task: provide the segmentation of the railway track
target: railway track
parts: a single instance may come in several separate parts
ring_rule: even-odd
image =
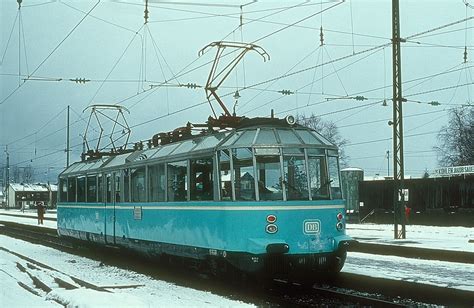
[[[291,306],[308,307],[318,305],[349,305],[377,307],[381,306],[394,307],[419,305],[425,303],[444,305],[472,306],[474,302],[474,294],[471,292],[406,282],[375,278],[351,274],[342,273],[335,279],[326,280],[322,283],[309,288],[305,288],[299,284],[280,281],[275,281],[270,288],[263,289],[253,285],[247,287],[229,288],[229,281],[223,284],[200,273],[191,273],[180,264],[168,264],[157,266],[156,260],[152,260],[117,249],[108,249],[96,246],[90,247],[79,247],[63,240],[57,236],[54,229],[41,228],[2,221],[0,228],[0,233],[6,235],[34,243],[39,244],[104,262],[104,263],[146,274],[158,279],[197,289],[206,290],[220,295],[255,303],[262,306]]]

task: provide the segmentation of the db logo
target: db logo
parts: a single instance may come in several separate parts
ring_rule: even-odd
[[[303,229],[305,234],[316,234],[320,233],[320,221],[318,220],[305,220],[303,224]]]

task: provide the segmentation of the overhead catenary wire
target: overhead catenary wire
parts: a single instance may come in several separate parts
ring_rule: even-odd
[[[98,0],[96,3],[79,22],[71,29],[68,33],[58,44],[44,59],[32,72],[31,75],[34,75],[42,66],[59,48],[70,36],[79,26],[86,18],[97,6],[100,2],[100,0]],[[1,101],[0,100],[0,105],[4,104],[7,100],[17,92],[19,88],[25,84],[26,83],[23,83],[17,87],[8,95]]]
[[[5,58],[9,45],[10,41],[14,31],[17,19],[18,19],[19,13],[20,11],[18,10],[14,21],[12,25],[12,27],[6,44],[5,49],[3,53],[2,58],[0,62],[0,64],[3,64]]]

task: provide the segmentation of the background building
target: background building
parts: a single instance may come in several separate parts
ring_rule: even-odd
[[[52,208],[56,207],[57,193],[57,185],[37,183],[37,184],[12,183],[7,186],[8,193],[7,196],[8,199],[4,207],[11,208],[20,208],[25,209],[31,207],[36,207],[35,203],[38,201],[43,201],[48,208]]]

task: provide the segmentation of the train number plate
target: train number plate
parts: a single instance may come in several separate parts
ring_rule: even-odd
[[[305,234],[319,234],[320,232],[320,221],[318,220],[305,220],[303,223],[303,230]]]

